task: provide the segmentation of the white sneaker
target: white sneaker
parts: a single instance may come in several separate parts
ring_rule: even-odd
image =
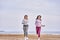
[[[28,37],[25,37],[25,40],[28,40]]]
[[[37,39],[40,40],[40,38]]]
[[[24,39],[26,40],[26,36]]]
[[[28,37],[25,38],[28,40]]]

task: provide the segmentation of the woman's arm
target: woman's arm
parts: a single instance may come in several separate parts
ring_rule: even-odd
[[[22,20],[22,24],[24,24],[24,20]]]

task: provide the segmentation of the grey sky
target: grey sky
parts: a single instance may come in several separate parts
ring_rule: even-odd
[[[54,14],[52,15],[56,14],[54,15],[60,15],[60,10],[59,12],[60,8],[60,4],[59,6],[60,2],[59,4],[60,1],[58,0],[0,0],[0,10],[7,11],[8,9],[8,12],[11,11],[24,12],[22,11],[27,12],[39,13],[48,14]]]

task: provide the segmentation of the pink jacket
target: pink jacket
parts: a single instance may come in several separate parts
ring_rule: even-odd
[[[36,27],[41,27],[41,21],[37,19],[35,22]]]

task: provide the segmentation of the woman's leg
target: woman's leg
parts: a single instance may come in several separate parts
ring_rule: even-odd
[[[28,27],[24,26],[26,27],[23,27],[24,34],[25,40],[29,39],[28,38]]]
[[[23,25],[24,36],[25,37],[26,36],[25,33],[25,27]]]
[[[36,31],[38,36],[38,40],[40,40],[40,35],[41,27],[36,27]]]
[[[36,27],[36,32],[38,36],[39,37],[40,37],[41,27]]]
[[[38,36],[38,27],[36,27],[36,33]]]
[[[41,27],[39,27],[38,30],[38,37],[40,37]]]
[[[26,27],[25,32],[26,37],[28,37],[28,27]]]
[[[23,27],[24,35],[26,38],[28,35],[28,27]]]

